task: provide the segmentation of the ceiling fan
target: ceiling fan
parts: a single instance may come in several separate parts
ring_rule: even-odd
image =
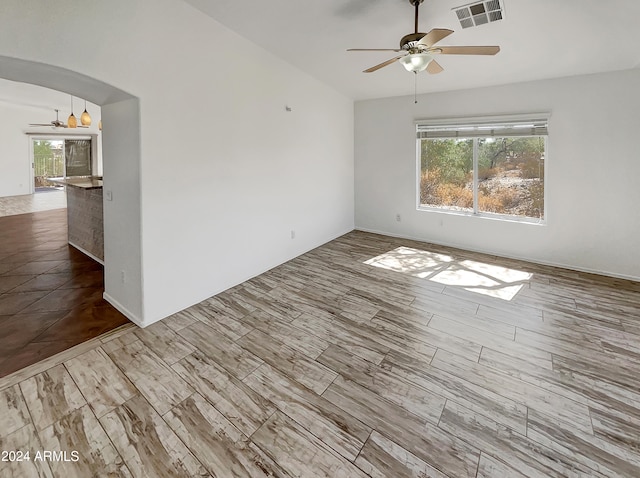
[[[496,55],[500,50],[500,46],[442,46],[438,47],[434,45],[455,32],[448,29],[433,29],[428,33],[422,33],[418,32],[419,5],[425,0],[408,0],[415,8],[415,32],[405,35],[400,41],[400,49],[350,49],[346,51],[387,51],[402,52],[402,54],[365,70],[364,73],[371,73],[398,61],[409,71],[416,73],[426,70],[430,74],[442,73],[443,69],[433,57],[438,54],[467,55]]]
[[[68,128],[68,125],[64,123],[65,122],[59,120],[59,114],[58,116],[59,110],[55,108],[56,115],[56,119],[52,121],[49,123],[43,124],[45,123],[35,124],[29,124],[30,127],[43,126],[50,126],[54,128]],[[88,126],[79,125],[76,127],[80,127],[87,128]]]

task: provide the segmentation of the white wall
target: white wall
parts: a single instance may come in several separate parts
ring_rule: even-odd
[[[353,105],[352,101],[232,32],[180,0],[88,2],[80,0],[62,0],[50,5],[43,1],[35,8],[19,0],[6,0],[0,20],[0,55],[50,64],[96,78],[140,99],[140,215],[142,270],[140,278],[143,302],[137,322],[147,325],[353,229]],[[105,181],[109,180],[106,113],[104,123]],[[136,211],[119,210],[125,225],[135,220]],[[123,235],[121,231],[105,230],[107,242],[110,235]],[[112,182],[127,181],[123,176],[111,178]],[[290,239],[290,230],[295,229],[297,239]],[[107,293],[114,279],[107,277]],[[135,278],[123,264],[126,276]],[[285,112],[286,104],[294,111]],[[120,253],[120,260],[130,254]]]
[[[41,132],[42,136],[63,134],[70,136],[77,134],[95,134],[100,143],[97,123],[100,118],[100,107],[89,103],[87,108],[93,119],[92,128],[80,128],[75,130],[63,129],[54,129],[50,127],[36,128],[27,126],[32,123],[47,123],[55,119],[55,108],[60,109],[59,118],[65,123],[70,113],[70,98],[67,94],[37,86],[0,79],[0,197],[31,194],[31,162],[28,133],[33,134]],[[78,118],[84,108],[84,101],[75,99],[75,113]],[[98,156],[94,157],[97,169],[101,171],[101,149],[98,143]]]
[[[25,125],[32,121],[41,121],[37,118],[46,117],[42,112],[36,109],[0,101],[0,197],[22,195],[31,193],[31,178],[29,138],[24,133]]]
[[[104,253],[104,263],[105,299],[128,317],[138,322],[143,322],[144,315],[143,308],[142,268],[140,190],[140,156],[139,103],[137,99],[129,99],[105,105],[102,109],[104,121],[104,156],[107,160],[104,165],[103,196],[103,211],[105,236]],[[121,271],[125,271],[125,276],[123,281]]]
[[[640,236],[640,156],[637,138],[640,130],[640,70],[627,71],[470,90],[431,94],[419,97],[417,106],[407,97],[357,102],[355,108],[356,228],[440,243],[464,248],[640,280],[640,254],[638,244]],[[530,113],[551,112],[546,182],[547,224],[543,226],[416,210],[416,166],[415,119]],[[402,221],[396,222],[396,213],[401,213]]]

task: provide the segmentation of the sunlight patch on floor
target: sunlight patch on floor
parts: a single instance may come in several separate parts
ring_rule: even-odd
[[[371,259],[365,262],[366,264],[398,272],[407,273],[420,278],[427,278],[435,272],[441,271],[444,265],[454,261],[451,257],[446,255],[404,247],[399,247],[386,253]]]
[[[411,275],[422,279],[426,279],[449,286],[461,288],[465,290],[509,301],[519,292],[525,283],[531,278],[532,274],[521,271],[470,260],[457,261],[449,255],[436,253],[405,247],[400,247],[364,262],[365,264]]]

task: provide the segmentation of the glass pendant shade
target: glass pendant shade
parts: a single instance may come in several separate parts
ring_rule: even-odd
[[[84,111],[81,115],[80,120],[82,125],[85,126],[90,126],[92,121],[90,114],[87,111],[87,103],[85,99],[85,107]]]
[[[81,124],[85,126],[90,126],[92,121],[92,120],[89,114],[85,109],[80,118]]]
[[[69,128],[76,128],[77,126],[77,120],[73,113],[73,96],[71,96],[71,102],[70,100],[71,109],[71,113],[67,121],[67,124]]]
[[[399,59],[399,61],[404,67],[407,71],[414,72],[419,72],[424,71],[427,67],[429,63],[433,58],[432,56],[426,53],[416,53],[407,55]]]

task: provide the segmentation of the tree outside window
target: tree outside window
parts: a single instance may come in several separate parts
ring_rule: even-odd
[[[420,172],[419,195],[419,206],[423,208],[456,211],[477,214],[503,215],[521,219],[539,221],[544,219],[544,170],[546,146],[546,134],[527,135],[529,128],[522,128],[523,135],[518,134],[519,129],[509,129],[501,125],[494,128],[484,127],[472,129],[468,127],[457,130],[450,127],[439,134],[452,137],[419,137]],[[496,131],[509,133],[503,136],[488,134]],[[425,136],[439,136],[436,131]],[[464,137],[466,133],[474,137]]]

